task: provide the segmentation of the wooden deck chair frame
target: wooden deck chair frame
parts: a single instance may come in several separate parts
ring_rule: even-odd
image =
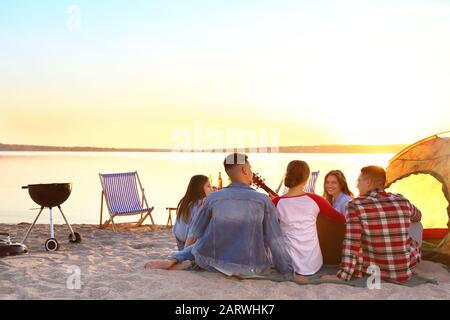
[[[145,193],[145,191],[142,185],[137,171],[132,172],[125,172],[119,173],[105,174],[99,173],[99,176],[102,188],[101,195],[100,218],[100,222],[99,227],[102,228],[106,227],[110,223],[112,223],[112,228],[115,233],[116,231],[114,221],[114,217],[119,216],[127,216],[139,214],[142,216],[137,222],[135,226],[140,226],[148,216],[151,219],[152,225],[155,225],[153,218],[151,214],[155,207],[149,207]],[[123,213],[119,212],[114,213],[111,209],[109,202],[106,195],[105,190],[106,190],[103,177],[109,175],[119,175],[122,174],[134,174],[141,193],[140,210],[136,211],[126,212]],[[102,224],[103,204],[105,202],[109,212],[110,218],[103,223]]]

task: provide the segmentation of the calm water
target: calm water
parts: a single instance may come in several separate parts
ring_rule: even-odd
[[[190,177],[195,174],[212,175],[216,185],[218,173],[222,172],[223,182],[227,185],[227,178],[222,166],[222,162],[226,154],[218,153],[197,153],[193,154],[171,153],[107,153],[85,152],[0,152],[0,223],[32,222],[37,214],[37,206],[30,198],[27,190],[20,189],[23,185],[39,183],[73,182],[72,194],[62,207],[70,223],[99,223],[101,186],[98,173],[124,172],[137,170],[150,205],[155,207],[153,217],[158,224],[165,224],[167,220],[166,207],[175,206],[183,195]],[[254,172],[260,173],[272,189],[277,189],[288,162],[295,159],[305,160],[309,163],[311,170],[320,170],[319,180],[316,186],[316,193],[322,194],[324,176],[331,169],[341,169],[345,174],[352,192],[357,193],[355,185],[361,167],[372,164],[386,167],[394,154],[259,154],[248,154]],[[48,208],[39,219],[38,223],[49,223]],[[55,211],[54,219],[55,223],[65,223],[59,213]],[[117,222],[126,222],[128,218],[118,218]],[[109,215],[104,211],[104,219]]]

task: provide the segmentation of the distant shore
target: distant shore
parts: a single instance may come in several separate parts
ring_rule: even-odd
[[[253,152],[262,153],[397,153],[408,146],[401,144],[389,145],[329,145],[307,146],[281,146],[277,148],[269,147],[262,148],[226,149],[218,149],[198,150],[194,149],[188,150],[181,150],[158,148],[107,148],[85,147],[63,147],[51,146],[29,145],[5,144],[0,144],[0,152],[14,151],[33,152],[33,151],[40,152],[127,152],[172,152],[176,151],[183,152],[230,152],[237,151],[249,153]]]

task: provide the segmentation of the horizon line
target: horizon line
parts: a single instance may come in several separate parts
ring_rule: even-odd
[[[253,150],[258,153],[269,153],[274,151],[274,149],[281,153],[292,152],[302,152],[309,153],[313,152],[334,153],[395,153],[409,145],[407,144],[382,144],[374,145],[352,144],[345,145],[339,144],[305,145],[283,146],[273,147],[275,146],[237,148],[238,147],[228,148],[219,148],[197,149],[193,148],[189,149],[160,148],[138,147],[129,148],[119,147],[102,147],[80,146],[59,146],[39,145],[17,144],[8,144],[0,143],[0,151],[40,151],[44,152],[57,151],[73,151],[108,152],[173,152],[173,151],[194,153],[203,152],[247,152],[251,153]]]

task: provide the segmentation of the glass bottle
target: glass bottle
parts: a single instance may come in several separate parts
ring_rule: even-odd
[[[219,172],[218,183],[218,188],[219,190],[222,189],[222,183],[221,172]]]

